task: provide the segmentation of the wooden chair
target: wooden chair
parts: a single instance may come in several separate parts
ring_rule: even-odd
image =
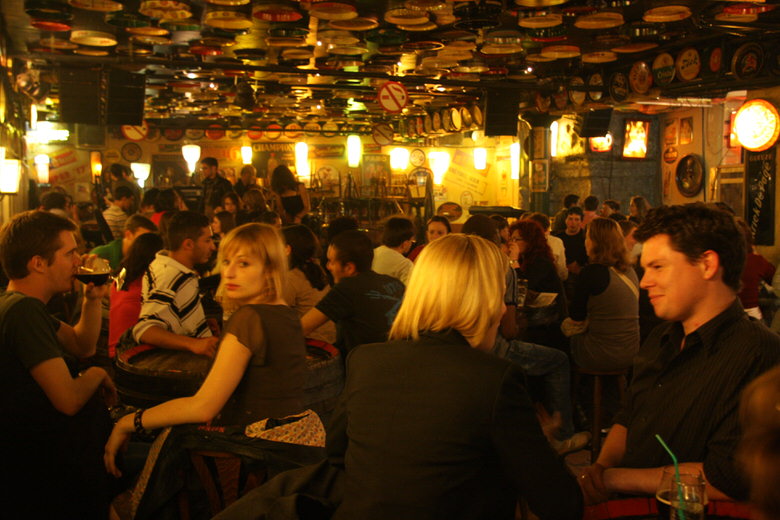
[[[574,372],[573,390],[578,387],[581,376],[592,376],[594,380],[593,389],[591,416],[591,431],[592,435],[591,444],[591,462],[595,462],[599,454],[601,445],[602,393],[604,379],[615,379],[618,385],[619,397],[622,402],[627,384],[627,378],[628,370],[614,371],[595,371],[586,369],[579,367],[575,367]]]

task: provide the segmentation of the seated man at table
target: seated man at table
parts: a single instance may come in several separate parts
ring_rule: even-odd
[[[150,275],[143,278],[142,293],[143,302],[140,317],[132,332],[135,341],[163,348],[188,351],[198,354],[214,357],[219,338],[213,336],[207,324],[199,293],[198,275],[194,267],[207,261],[215,249],[208,219],[205,215],[189,211],[179,211],[171,218],[167,231],[170,250],[159,252],[149,267]]]
[[[647,290],[656,315],[667,322],[655,328],[644,343],[634,363],[633,377],[623,408],[618,414],[596,463],[585,470],[579,480],[587,499],[592,503],[607,499],[611,493],[653,494],[661,477],[662,467],[671,463],[671,459],[654,435],[664,439],[683,466],[701,469],[707,482],[707,495],[712,499],[747,499],[746,483],[733,464],[740,433],[737,414],[740,392],[747,384],[780,361],[780,337],[746,316],[737,297],[746,254],[745,240],[731,215],[700,203],[654,208],[635,232],[636,238],[644,243],[641,258],[645,273],[640,286]]]
[[[305,336],[329,320],[335,321],[337,328],[336,346],[344,354],[360,344],[386,341],[389,331],[401,302],[405,287],[398,279],[385,275],[381,275],[371,270],[374,251],[370,239],[365,233],[355,230],[342,232],[333,238],[327,253],[327,267],[334,277],[335,285],[316,306],[307,312],[302,318],[302,325]]]
[[[107,260],[112,270],[118,267],[122,259],[127,253],[134,240],[139,236],[145,233],[157,232],[157,227],[152,221],[140,214],[134,214],[125,221],[122,237],[112,241],[107,244],[100,246],[94,248],[91,253]]]
[[[413,242],[415,232],[414,225],[410,219],[403,217],[391,217],[385,223],[382,236],[382,245],[374,249],[374,254],[371,268],[374,272],[396,278],[406,285],[409,281],[414,263],[403,255],[408,253]]]

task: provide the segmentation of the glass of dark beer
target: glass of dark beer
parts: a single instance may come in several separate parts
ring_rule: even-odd
[[[657,488],[656,499],[659,520],[675,520],[682,518],[679,512],[683,510],[685,520],[704,520],[707,502],[705,481],[700,470],[680,469],[679,479],[676,478],[673,465],[664,468],[663,474]]]
[[[76,278],[80,281],[85,284],[93,283],[97,286],[106,284],[109,279],[111,271],[110,266],[108,261],[99,257],[90,257],[79,267],[76,274]]]

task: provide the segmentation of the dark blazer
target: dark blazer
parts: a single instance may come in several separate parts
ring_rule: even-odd
[[[348,357],[346,385],[328,431],[328,449],[332,464],[343,465],[346,473],[344,499],[332,518],[363,520],[470,519],[513,520],[517,497],[524,496],[540,520],[582,518],[582,497],[579,487],[562,460],[552,451],[543,435],[525,389],[521,369],[507,361],[471,347],[458,332],[427,333],[418,340],[364,345],[353,350]]]

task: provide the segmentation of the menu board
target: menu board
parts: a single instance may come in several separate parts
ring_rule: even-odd
[[[774,245],[775,223],[775,192],[776,148],[772,147],[766,151],[758,152],[745,151],[745,158],[747,193],[746,220],[754,235],[756,245]]]

